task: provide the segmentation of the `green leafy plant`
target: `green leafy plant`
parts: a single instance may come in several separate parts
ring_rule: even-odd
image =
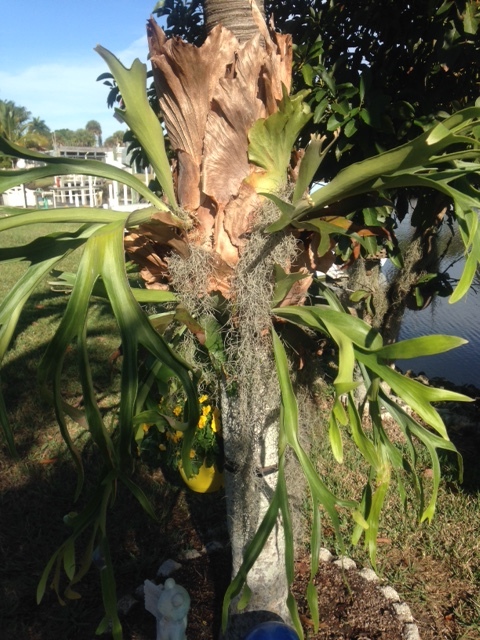
[[[405,482],[411,482],[417,494],[420,522],[433,517],[440,478],[439,449],[455,451],[434,402],[470,400],[461,394],[424,386],[390,368],[392,359],[440,353],[465,343],[462,339],[436,335],[385,346],[379,333],[347,311],[328,287],[321,287],[321,299],[309,298],[313,270],[327,260],[341,237],[358,246],[374,235],[392,240],[388,229],[352,219],[359,207],[381,212],[389,192],[403,186],[428,186],[452,198],[467,257],[466,269],[452,296],[452,303],[466,294],[479,261],[478,194],[469,178],[480,171],[478,134],[480,108],[463,110],[409,143],[344,169],[321,190],[309,194],[309,184],[325,156],[325,140],[317,137],[307,146],[294,183],[287,182],[291,148],[312,114],[303,94],[288,96],[289,60],[282,58],[282,37],[261,27],[266,50],[257,41],[240,47],[230,32],[217,28],[201,50],[165,38],[151,20],[148,32],[155,79],[163,91],[160,105],[177,161],[174,178],[166,155],[162,127],[150,106],[145,92],[146,68],[137,59],[129,70],[104,48],[98,48],[121,90],[123,107],[116,114],[130,126],[153,167],[163,194],[152,192],[134,176],[99,162],[67,160],[30,152],[0,137],[0,151],[13,158],[42,161],[43,167],[0,172],[0,191],[36,178],[72,173],[101,176],[131,186],[152,206],[129,213],[78,208],[39,212],[0,207],[0,230],[43,222],[78,222],[76,233],[53,233],[24,246],[0,250],[0,261],[23,260],[30,266],[0,306],[0,359],[5,355],[27,298],[67,252],[83,247],[78,273],[60,276],[71,289],[68,307],[39,367],[39,384],[54,405],[60,429],[78,468],[77,499],[84,487],[82,457],[70,434],[70,418],[87,427],[104,463],[100,478],[82,511],[65,517],[73,532],[50,559],[37,589],[40,602],[50,580],[60,598],[78,598],[74,588],[94,562],[100,569],[106,615],[98,629],[101,633],[111,622],[114,639],[123,636],[116,608],[114,573],[108,545],[108,509],[113,505],[118,483],[123,483],[152,518],[153,510],[131,476],[140,446],[164,444],[172,461],[179,453],[185,475],[193,476],[197,468],[191,452],[208,457],[218,445],[214,405],[199,397],[199,388],[215,387],[215,405],[221,412],[225,455],[232,473],[246,483],[265,476],[265,451],[275,459],[276,484],[270,492],[254,492],[255,529],[232,539],[235,575],[225,597],[224,622],[226,626],[233,599],[248,607],[266,586],[255,581],[254,572],[271,532],[281,524],[285,532],[286,606],[299,634],[303,634],[292,593],[294,548],[285,464],[290,449],[307,484],[312,507],[311,578],[307,595],[316,629],[319,624],[314,582],[321,539],[321,513],[329,515],[340,541],[340,509],[347,509],[356,524],[354,540],[364,539],[374,563],[379,518],[392,473],[397,475],[402,494]],[[334,495],[300,443],[296,380],[290,364],[296,360],[289,330],[302,342],[313,335],[326,336],[336,345],[338,367],[328,431],[331,447],[338,464],[342,464],[344,438],[352,439],[371,469],[362,495],[346,499]],[[105,424],[92,381],[88,350],[88,307],[94,295],[109,301],[120,332],[122,348],[120,405],[113,426]],[[62,396],[61,378],[64,355],[72,342],[76,343],[84,410],[69,405]],[[416,463],[418,442],[428,450],[433,471],[432,494],[426,498]],[[381,421],[384,410],[397,422],[407,445],[405,454],[393,444]],[[136,261],[151,288],[147,290],[127,277],[126,261]],[[4,436],[13,455],[16,447],[3,400],[0,415]],[[361,383],[355,373],[356,365],[367,393],[358,407],[352,394]],[[265,82],[265,103],[259,106],[257,82]],[[210,81],[198,85],[198,69],[208,69]],[[87,535],[88,542],[78,563],[76,546]],[[242,501],[242,497],[229,489],[226,502]],[[235,77],[227,75],[232,58],[239,66]],[[141,304],[157,306],[154,314],[147,314]],[[241,66],[244,59],[258,59],[258,65]],[[260,502],[265,493],[271,496],[267,506]],[[62,569],[69,584],[61,589]],[[211,50],[227,58],[211,58]],[[367,415],[373,427],[363,428]]]

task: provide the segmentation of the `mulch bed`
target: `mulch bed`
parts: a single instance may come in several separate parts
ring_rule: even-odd
[[[318,588],[319,600],[320,628],[315,634],[305,596],[310,574],[309,561],[306,557],[296,563],[296,575],[293,591],[298,601],[300,616],[307,640],[403,640],[403,625],[397,617],[391,604],[380,591],[377,585],[364,579],[355,568],[346,570],[331,563],[321,561],[315,582]],[[218,501],[205,496],[198,498],[187,493],[192,520],[185,514],[181,502],[170,526],[182,532],[183,545],[187,545],[191,555],[199,554],[186,560],[173,556],[183,566],[172,574],[177,583],[187,588],[191,598],[191,607],[188,618],[187,637],[192,640],[217,640],[221,624],[221,609],[224,592],[230,581],[231,566],[228,545],[218,546],[210,553],[206,552],[205,544],[209,547],[212,510],[219,510]],[[155,637],[155,619],[143,609],[143,603],[138,602],[124,618],[125,637],[131,640],[147,640]],[[216,529],[217,538],[223,531]],[[186,527],[190,531],[185,538]],[[222,544],[227,540],[223,537]]]
[[[331,563],[321,563],[316,582],[319,587],[320,628],[315,634],[304,595],[309,577],[308,561],[297,563],[294,592],[298,599],[300,615],[307,640],[403,640],[402,631],[403,627],[390,604],[375,585],[366,581],[355,569],[344,571]],[[229,580],[229,554],[223,551],[206,555],[184,562],[182,568],[173,574],[176,581],[189,589],[192,604],[188,619],[187,638],[194,640],[210,640],[218,638],[222,597]],[[153,617],[146,613],[140,603],[124,618],[126,636],[132,640],[146,640],[154,637],[155,622]]]

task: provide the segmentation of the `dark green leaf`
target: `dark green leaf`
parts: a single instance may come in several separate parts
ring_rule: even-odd
[[[312,85],[313,87],[313,70],[310,64],[304,64],[301,69],[301,72],[306,85],[311,87]]]

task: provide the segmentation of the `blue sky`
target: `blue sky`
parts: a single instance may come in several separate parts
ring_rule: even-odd
[[[115,53],[128,68],[137,56],[146,63],[147,51],[145,24],[157,0],[82,0],[75,2],[68,0],[0,0],[0,99],[9,100],[27,108],[33,116],[42,118],[51,129],[69,128],[74,129],[83,128],[88,120],[95,119],[101,123],[104,138],[122,127],[113,117],[113,111],[106,106],[108,88],[95,79],[108,69],[102,59],[93,49],[98,43]]]

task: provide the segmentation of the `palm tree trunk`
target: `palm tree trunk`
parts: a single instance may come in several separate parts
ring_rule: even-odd
[[[232,32],[240,43],[249,40],[258,33],[258,28],[252,16],[251,3],[249,0],[204,0],[204,9],[205,21],[208,34],[216,25],[221,24]],[[264,16],[264,4],[263,0],[255,0],[256,4]]]
[[[225,471],[227,514],[232,553],[232,572],[235,577],[243,561],[244,551],[256,532],[267,509],[277,481],[279,392],[276,380],[272,382],[271,372],[274,365],[268,346],[258,344],[259,350],[249,358],[251,367],[240,383],[235,394],[229,393],[226,383],[222,381],[221,405],[225,445],[226,467]],[[248,576],[248,586],[251,592],[250,601],[240,616],[232,610],[225,638],[235,640],[245,637],[249,630],[258,623],[271,619],[288,618],[286,599],[288,591],[284,569],[284,547],[283,528],[278,523]],[[219,24],[231,31],[240,43],[248,41],[258,33],[249,0],[205,0],[204,4],[207,33]],[[255,0],[260,11],[264,16],[264,1]]]
[[[232,552],[232,574],[236,575],[244,559],[244,552],[257,530],[266,512],[276,486],[278,471],[278,426],[280,398],[277,380],[271,374],[274,365],[269,348],[266,344],[255,353],[256,363],[245,369],[245,374],[250,375],[250,381],[242,379],[233,396],[224,380],[222,386],[221,407],[225,446],[225,483],[228,525]],[[237,598],[232,607],[226,636],[227,640],[242,640],[253,626],[268,620],[289,620],[286,604],[288,589],[285,573],[284,536],[282,525],[278,521],[260,555],[248,575],[247,584],[251,594],[248,604],[240,615],[236,610]]]
[[[169,138],[177,156],[175,179],[178,203],[192,220],[192,228],[184,236],[192,261],[186,256],[178,267],[183,271],[175,273],[175,260],[168,259],[169,280],[188,306],[194,315],[202,315],[201,297],[221,293],[230,309],[228,339],[230,356],[225,378],[219,382],[226,461],[226,497],[234,576],[241,566],[246,548],[256,532],[267,509],[277,481],[279,392],[270,340],[271,273],[274,265],[294,258],[292,246],[277,245],[255,230],[263,214],[262,202],[249,180],[259,169],[248,162],[248,131],[257,120],[276,112],[285,85],[289,91],[291,76],[291,38],[267,30],[260,20],[264,2],[244,0],[205,0],[205,17],[210,34],[200,49],[176,39],[169,40],[153,21],[149,21],[148,32],[153,73]],[[282,526],[278,523],[247,579],[250,598],[247,608],[237,617],[234,606],[225,639],[243,640],[249,628],[267,619],[288,618],[286,602],[288,590],[284,566],[284,542]],[[194,257],[205,256],[205,271],[201,273]],[[187,295],[194,281],[194,294]]]

